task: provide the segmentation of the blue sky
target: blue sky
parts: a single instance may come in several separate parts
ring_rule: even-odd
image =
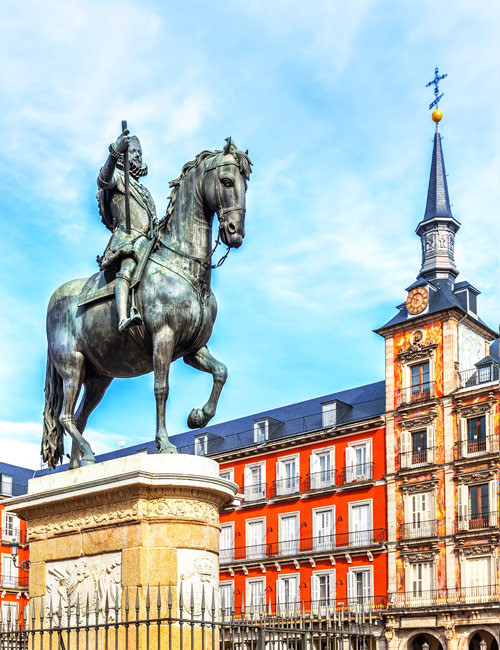
[[[461,276],[480,288],[480,315],[493,328],[498,327],[499,245],[500,233],[499,198],[499,4],[469,1],[314,1],[179,2],[83,0],[62,2],[21,0],[3,7],[0,44],[1,213],[3,225],[0,335],[2,342],[0,409],[1,460],[34,467],[38,464],[46,348],[45,309],[52,291],[66,280],[95,272],[95,256],[105,248],[108,233],[98,219],[95,178],[123,118],[141,139],[150,174],[145,180],[162,215],[169,195],[168,183],[200,150],[220,148],[228,134],[249,153],[255,165],[247,196],[247,238],[212,279],[220,310],[210,344],[212,352],[231,370],[214,422],[224,420],[384,378],[384,342],[371,331],[391,318],[420,268],[420,241],[413,232],[424,211],[434,128],[427,108],[434,95],[425,87],[436,67],[449,75],[440,88],[445,92],[441,127],[452,209],[462,226],[456,238],[456,257]],[[139,379],[115,381],[89,423],[88,437],[97,452],[154,438],[154,404],[151,375]],[[169,434],[183,432],[190,408],[204,404],[211,379],[177,362],[172,369],[168,416]]]

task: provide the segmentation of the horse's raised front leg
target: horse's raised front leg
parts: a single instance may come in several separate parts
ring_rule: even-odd
[[[169,372],[174,346],[174,340],[172,330],[165,328],[154,336],[153,343],[154,390],[156,405],[156,414],[157,424],[155,442],[160,453],[177,453],[177,447],[169,441],[166,426],[166,403],[169,391]]]
[[[213,357],[208,348],[204,346],[195,353],[187,355],[183,358],[185,363],[198,370],[212,374],[213,378],[213,387],[209,398],[205,405],[200,409],[193,408],[189,416],[187,423],[190,428],[202,428],[210,421],[215,414],[219,398],[223,387],[227,379],[227,369],[225,365]]]
[[[65,431],[71,436],[73,443],[70,464],[70,469],[77,467],[95,463],[95,457],[89,444],[81,434],[76,425],[74,412],[77,398],[81,387],[84,374],[84,359],[81,353],[76,353],[66,360],[64,367],[59,371],[63,380],[63,392],[64,396],[60,416],[59,416],[61,424]]]

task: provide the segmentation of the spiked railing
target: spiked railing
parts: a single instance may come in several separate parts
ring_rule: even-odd
[[[352,641],[352,647],[367,647],[370,635],[376,631],[374,626],[377,606],[372,602],[350,606],[345,600],[326,603],[284,603],[274,604],[261,602],[245,604],[243,597],[238,612],[235,603],[218,603],[218,594],[214,586],[206,591],[202,582],[201,593],[190,584],[187,597],[182,582],[179,587],[139,587],[120,591],[119,586],[107,592],[104,599],[97,593],[63,603],[61,596],[56,602],[51,598],[32,598],[29,620],[14,620],[9,613],[6,619],[0,619],[0,650],[31,650],[35,648],[63,648],[67,650],[110,650],[147,648],[153,650],[180,648],[202,650],[210,648],[224,650],[228,647],[255,650],[267,647],[292,647],[300,650],[313,647],[337,647],[341,639]]]

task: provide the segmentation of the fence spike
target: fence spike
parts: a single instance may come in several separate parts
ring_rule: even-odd
[[[126,589],[125,604],[125,608],[126,620],[128,620],[129,613],[130,609],[129,596],[129,589],[127,585]]]
[[[194,616],[194,610],[195,606],[194,599],[194,592],[193,583],[191,583],[190,596],[190,604],[191,618],[195,617]]]
[[[169,618],[171,618],[171,613],[173,604],[172,597],[172,587],[170,581],[168,587],[167,603],[169,614]],[[179,602],[180,608],[182,608],[182,604],[180,599]],[[182,590],[182,585],[181,588]]]
[[[135,610],[136,612],[136,620],[139,620],[140,603],[139,598],[139,588],[137,585],[136,590]]]
[[[115,622],[118,623],[119,614],[120,606],[120,594],[118,584],[116,584],[115,599],[114,605],[115,615]]]
[[[99,613],[99,604],[100,606],[99,599],[99,594],[97,589],[96,588],[95,605],[95,615],[96,619],[95,624],[98,625]]]
[[[105,602],[104,608],[105,618],[106,623],[108,622],[109,614],[109,591],[107,589],[106,593]]]
[[[158,583],[157,592],[157,604],[158,618],[160,618],[161,608],[162,604],[161,595],[161,588],[160,583]]]
[[[184,600],[183,593],[183,583],[182,581],[180,585],[179,600],[179,607],[181,614],[181,618],[183,618],[182,612],[183,612],[184,605],[183,600]]]
[[[211,606],[212,620],[216,619],[215,618],[216,610],[216,603],[215,588],[216,587],[212,586],[212,599]]]
[[[76,623],[78,626],[80,619],[80,595],[81,594],[77,593],[76,607],[75,608]]]
[[[202,587],[201,607],[201,620],[204,621],[205,611],[206,607],[205,598],[205,585],[203,582]]]
[[[149,582],[147,586],[146,597],[146,614],[148,621],[150,617],[150,589]]]

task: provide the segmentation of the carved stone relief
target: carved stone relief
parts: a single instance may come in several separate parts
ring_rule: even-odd
[[[108,621],[115,621],[115,605],[119,606],[121,601],[121,552],[84,557],[76,559],[47,562],[46,569],[46,600],[47,614],[51,605],[55,616],[55,623],[59,624],[57,612],[60,604],[63,612],[63,622],[66,623],[68,610],[70,606],[72,617],[76,617],[76,610],[78,602],[80,614],[79,622],[84,623],[88,612],[90,625],[94,623],[96,610],[103,616],[107,597],[109,608]]]
[[[428,343],[419,343],[419,342],[412,344],[405,350],[399,353],[398,357],[400,358],[402,362],[408,363],[419,360],[423,360],[432,358],[438,346],[430,338]]]
[[[185,616],[191,616],[191,593],[194,601],[194,616],[201,617],[202,599],[204,593],[207,617],[210,613],[213,599],[215,596],[215,605],[218,609],[218,581],[219,577],[218,566],[218,555],[211,552],[189,549],[179,549],[177,553],[178,573],[178,582],[179,590],[182,584],[183,604],[183,611],[178,614]]]
[[[471,484],[480,483],[492,479],[496,478],[496,472],[493,470],[485,469],[480,471],[472,472],[467,472],[461,473],[457,475],[457,479],[460,484]]]
[[[418,416],[410,418],[404,416],[401,421],[401,428],[407,430],[412,430],[417,429],[424,428],[433,423],[437,417],[436,411],[432,410],[427,414],[422,416]]]

